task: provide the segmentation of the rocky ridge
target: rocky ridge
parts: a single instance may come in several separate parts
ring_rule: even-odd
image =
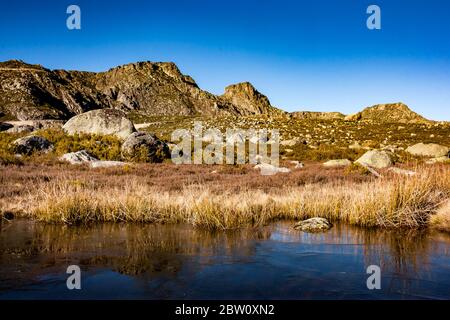
[[[224,95],[217,96],[200,89],[196,83],[190,76],[182,74],[176,65],[170,62],[141,62],[124,65],[100,73],[76,71],[51,70],[38,65],[33,65],[17,60],[0,62],[0,117],[8,119],[28,120],[43,119],[68,119],[75,115],[94,109],[112,108],[149,116],[174,115],[252,115],[276,113],[282,113],[282,111],[272,107],[268,99],[247,82],[226,87]]]

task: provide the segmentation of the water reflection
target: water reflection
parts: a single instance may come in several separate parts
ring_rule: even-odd
[[[342,273],[350,275],[345,280],[358,282],[344,286],[356,292],[366,289],[360,283],[365,276],[363,267],[373,264],[378,264],[386,275],[386,285],[390,293],[409,294],[417,283],[436,280],[430,276],[433,272],[444,279],[443,285],[447,286],[450,236],[440,234],[431,234],[424,230],[409,230],[391,231],[364,229],[341,225],[336,226],[326,233],[310,234],[293,230],[290,223],[278,223],[259,229],[247,229],[225,232],[211,232],[182,225],[103,224],[86,227],[70,227],[42,224],[21,220],[2,224],[0,235],[0,293],[19,292],[22,287],[32,284],[40,286],[48,285],[42,279],[53,274],[61,275],[61,271],[70,264],[79,264],[83,270],[108,270],[130,277],[141,284],[156,281],[164,288],[165,298],[180,298],[172,287],[183,288],[187,293],[194,287],[201,292],[191,292],[187,298],[198,297],[220,298],[226,291],[233,298],[234,285],[230,283],[219,292],[209,289],[208,284],[221,283],[222,279],[214,278],[236,273],[234,281],[239,282],[249,298],[262,297],[251,292],[252,288],[262,279],[284,285],[284,289],[273,290],[274,297],[303,298],[306,291],[298,292],[294,285],[307,284],[315,291],[320,290],[312,297],[327,297],[328,286],[336,285],[333,281],[343,280]],[[441,287],[424,290],[426,296],[446,289]],[[145,297],[159,297],[163,293],[145,291]],[[422,292],[420,287],[416,296]]]

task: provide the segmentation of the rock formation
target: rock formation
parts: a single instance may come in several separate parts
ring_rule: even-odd
[[[126,118],[125,113],[114,109],[99,109],[80,114],[72,118],[64,124],[63,129],[70,135],[81,133],[106,135],[110,134],[122,139],[126,139],[131,134],[136,131],[132,122]]]

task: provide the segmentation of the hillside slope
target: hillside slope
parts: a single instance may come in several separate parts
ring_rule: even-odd
[[[166,62],[141,62],[124,65],[99,73],[61,70],[50,70],[38,65],[32,65],[16,60],[0,63],[0,117],[23,120],[38,119],[67,119],[76,114],[99,108],[114,108],[149,116],[170,115],[252,115],[276,113],[282,112],[271,106],[269,100],[249,83],[238,84],[227,87],[224,96],[216,96],[200,89],[191,76],[183,75],[174,63]]]

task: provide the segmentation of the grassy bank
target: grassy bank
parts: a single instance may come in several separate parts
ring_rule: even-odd
[[[27,216],[43,222],[73,224],[110,221],[115,222],[175,223],[182,222],[210,229],[231,229],[247,226],[260,226],[279,219],[301,219],[318,216],[359,226],[395,228],[417,228],[431,225],[445,231],[450,231],[448,215],[441,209],[438,217],[436,213],[450,196],[450,167],[446,165],[415,168],[418,174],[412,177],[401,176],[386,172],[382,180],[358,173],[349,173],[344,169],[325,169],[312,163],[305,169],[295,171],[289,174],[264,177],[250,167],[204,166],[179,166],[163,164],[158,165],[140,165],[132,168],[93,170],[82,168],[52,168],[39,167],[17,170],[18,179],[11,167],[2,178],[3,186],[10,186],[2,194],[2,207],[14,205],[16,210],[20,210]],[[18,180],[24,183],[34,172],[34,185],[26,192],[14,188]],[[37,168],[41,170],[41,176],[36,177]]]

